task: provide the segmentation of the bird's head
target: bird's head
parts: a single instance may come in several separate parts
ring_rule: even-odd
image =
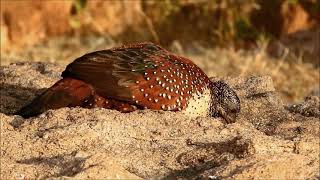
[[[237,95],[233,89],[228,86],[225,82],[221,81],[214,81],[216,82],[211,82],[210,86],[212,98],[211,96],[210,116],[217,117],[219,116],[224,118],[227,123],[232,123],[236,121],[236,117],[237,117],[240,111],[240,101]]]

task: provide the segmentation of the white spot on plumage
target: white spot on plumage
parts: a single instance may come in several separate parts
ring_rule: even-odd
[[[204,93],[193,93],[191,97],[193,98],[190,98],[186,97],[187,103],[187,107],[182,112],[192,117],[203,116],[203,117],[208,116],[210,108],[211,96],[210,89],[206,88],[205,89],[203,92]]]

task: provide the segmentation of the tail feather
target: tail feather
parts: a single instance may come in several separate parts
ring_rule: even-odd
[[[23,107],[14,114],[19,115],[25,118],[27,118],[38,115],[50,109],[56,109],[64,107],[68,107],[81,106],[85,100],[91,97],[93,93],[91,86],[87,84],[82,81],[70,78],[65,78],[54,84],[54,85],[37,97],[30,103]]]

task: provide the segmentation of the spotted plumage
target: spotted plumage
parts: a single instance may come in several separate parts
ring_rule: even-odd
[[[68,65],[62,75],[63,79],[59,81],[27,106],[23,108],[17,113],[25,117],[29,117],[43,112],[48,109],[54,109],[67,106],[80,106],[89,108],[96,107],[100,107],[118,110],[122,112],[129,112],[139,109],[148,109],[174,111],[181,111],[191,116],[217,116],[223,113],[218,113],[219,109],[229,108],[232,105],[232,113],[237,114],[240,110],[240,103],[238,98],[232,89],[222,82],[218,82],[219,87],[213,83],[201,69],[188,59],[183,57],[178,56],[152,43],[140,43],[106,50],[98,51],[84,55]],[[222,92],[222,96],[227,97],[227,94],[223,94],[225,88],[231,97],[229,97],[231,104],[226,104],[227,107],[222,107],[224,99],[220,99],[218,92]],[[35,110],[30,107],[39,107]]]

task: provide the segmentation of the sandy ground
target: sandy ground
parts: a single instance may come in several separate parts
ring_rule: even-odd
[[[67,108],[48,111],[37,117],[26,119],[16,116],[10,115],[60,78],[60,73],[65,66],[46,63],[18,63],[0,68],[1,98],[0,106],[1,130],[1,179],[88,179],[131,179],[148,178],[171,179],[181,178],[230,179],[320,179],[319,162],[320,110],[319,106],[320,100],[319,96],[310,96],[303,102],[292,105],[283,103],[269,76],[226,78],[226,82],[234,88],[240,97],[242,111],[236,123],[225,125],[221,119],[207,118],[189,118],[180,113],[147,110],[123,114],[113,110],[99,109]]]

